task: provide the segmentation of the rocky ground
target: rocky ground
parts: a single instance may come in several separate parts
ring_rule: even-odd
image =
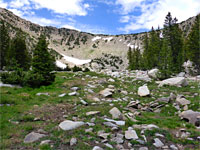
[[[117,72],[105,71],[101,73],[87,72],[88,73],[79,72],[75,73],[67,72],[59,72],[53,85],[37,89],[14,87],[1,87],[1,103],[0,107],[1,115],[1,137],[1,149],[20,149],[25,150],[30,149],[53,150],[84,150],[89,149],[93,150],[112,149],[122,150],[126,149],[137,150],[148,150],[159,149],[168,150],[199,149],[200,135],[200,82],[199,77],[185,78],[183,74],[178,77],[173,78],[163,81],[157,81],[154,79],[155,75],[155,70],[148,73],[140,71],[131,71]]]

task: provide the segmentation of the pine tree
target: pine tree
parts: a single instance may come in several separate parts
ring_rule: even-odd
[[[46,41],[46,37],[43,35],[41,35],[33,53],[32,68],[32,72],[34,75],[35,73],[37,77],[40,78],[41,82],[37,83],[40,84],[35,86],[46,85],[48,85],[52,83],[54,81],[55,77],[54,73],[51,72],[54,71],[55,67],[55,58],[53,56],[52,57],[48,51],[48,43]]]
[[[5,25],[4,21],[1,21],[0,24],[0,69],[4,69],[2,68],[7,65],[7,57],[6,59],[8,51],[9,50],[10,38],[9,36],[7,27]]]
[[[142,56],[139,48],[135,48],[132,50],[130,46],[128,52],[128,54],[127,52],[129,63],[129,67],[127,67],[131,70],[137,70],[143,68],[141,67],[142,65],[141,66],[142,62]]]
[[[200,73],[200,14],[198,14],[196,18],[193,26],[192,27],[191,32],[190,32],[186,41],[186,54],[188,59],[192,61],[196,66],[196,70],[197,68],[198,73]]]
[[[128,69],[132,70],[132,66],[131,68],[132,64],[132,50],[130,46],[129,49],[127,53],[127,58],[129,62],[129,64]]]
[[[158,66],[158,62],[160,47],[160,41],[159,32],[154,30],[153,26],[152,29],[152,31],[150,33],[149,44],[149,48],[147,57],[148,61],[148,69],[150,69],[154,68]]]
[[[169,45],[168,41],[165,39],[163,39],[162,50],[161,48],[159,59],[160,57],[158,67],[160,71],[160,75],[159,78],[161,79],[165,79],[171,76],[172,72],[172,53],[170,48]]]
[[[159,55],[161,47],[160,32],[159,30],[157,31],[156,32],[152,26],[152,29],[150,33],[149,34],[149,38],[146,32],[144,40],[143,42],[144,44],[144,49],[143,56],[142,60],[144,61],[143,65],[142,65],[145,70],[147,69],[151,69],[157,67],[158,67]]]
[[[134,67],[135,71],[137,68],[137,70],[141,69],[141,61],[142,57],[141,56],[140,50],[137,46],[137,48],[135,48],[133,54],[134,52],[135,57],[134,58],[135,61],[133,62],[135,62]]]
[[[149,40],[147,32],[146,31],[143,42],[144,47],[143,56],[143,62],[144,66],[143,64],[144,68],[142,68],[146,70],[148,67],[148,56],[149,44]]]
[[[22,33],[22,31],[19,31],[16,35],[14,39],[12,40],[11,45],[8,56],[10,61],[9,63],[9,67],[14,68],[12,69],[17,68],[18,68],[18,67],[23,69],[24,70],[29,70],[30,67],[31,57],[28,52],[27,48],[26,47],[25,38]]]
[[[180,72],[182,68],[181,67],[184,59],[183,56],[183,41],[182,32],[177,23],[178,20],[175,18],[173,19],[170,12],[169,12],[166,17],[164,24],[163,36],[168,42],[167,41],[170,50],[172,54],[172,58],[173,66],[172,70],[175,72]]]

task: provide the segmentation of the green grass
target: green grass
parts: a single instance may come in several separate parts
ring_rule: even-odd
[[[152,95],[148,97],[140,97],[136,94],[138,87],[146,83],[142,81],[136,81],[132,82],[130,78],[124,79],[126,81],[122,81],[116,78],[114,83],[110,82],[99,85],[93,89],[94,94],[87,94],[84,90],[90,80],[96,83],[100,80],[108,80],[110,77],[92,72],[82,73],[71,73],[61,72],[57,74],[55,82],[49,86],[45,86],[35,89],[26,87],[20,88],[14,88],[2,87],[0,90],[0,104],[5,104],[0,107],[0,120],[1,142],[0,149],[18,149],[16,148],[33,149],[50,150],[59,149],[69,146],[69,142],[72,137],[76,137],[78,140],[78,144],[72,148],[75,149],[91,149],[95,145],[94,141],[98,141],[101,142],[101,140],[97,135],[98,131],[103,130],[109,133],[113,133],[110,128],[103,125],[104,120],[101,118],[106,115],[108,118],[112,118],[108,111],[113,107],[119,108],[121,112],[129,112],[128,110],[124,109],[128,104],[131,98],[138,100],[142,103],[146,104],[153,101],[158,98],[169,96],[171,92],[185,95],[187,99],[191,101],[189,108],[195,111],[199,111],[199,104],[200,94],[198,88],[200,83],[190,82],[188,87],[179,88],[167,86],[159,88],[155,82],[147,83]],[[149,137],[154,137],[155,132],[157,133],[164,134],[167,140],[176,143],[180,143],[184,145],[195,145],[194,148],[198,145],[196,140],[192,142],[187,140],[178,140],[172,135],[171,130],[177,130],[180,128],[187,128],[193,138],[200,136],[200,133],[196,130],[194,126],[180,119],[176,114],[177,110],[173,106],[170,102],[167,107],[161,108],[161,113],[147,112],[141,112],[141,114],[135,118],[139,121],[134,123],[130,120],[126,120],[126,125],[119,128],[122,133],[127,130],[128,127],[134,124],[154,124],[162,128],[158,130],[146,131],[145,134]],[[101,91],[109,85],[114,85],[116,91],[113,95],[113,99],[123,98],[127,96],[122,94],[117,90],[125,90],[134,94],[127,94],[129,101],[113,102],[114,106],[110,106],[110,102],[104,102],[100,105],[98,102],[94,105],[90,105],[95,102],[87,95],[98,96],[99,91]],[[57,128],[63,115],[67,115],[67,119],[71,120],[74,116],[85,122],[90,122],[91,118],[96,117],[95,124],[93,128],[93,133],[85,133],[85,129],[91,128],[86,125],[72,131],[63,131]],[[30,144],[23,144],[24,137],[29,133],[33,131],[37,131],[39,129],[43,129],[48,132],[48,136],[44,138],[52,141],[53,148],[49,145],[40,145],[40,141]],[[71,92],[70,87],[76,86],[81,88],[78,92],[80,96],[65,96],[59,99],[58,95]],[[86,112],[90,111],[100,111],[100,114],[92,116],[86,116]],[[85,106],[80,103],[79,97],[88,102],[88,106]],[[49,93],[50,96],[35,96],[38,93]],[[152,139],[146,145],[152,148]],[[199,93],[199,96],[192,97],[195,93]],[[140,138],[140,130],[137,130],[138,135]],[[39,117],[39,121],[34,121],[34,119]],[[130,141],[134,144],[139,144],[135,141]],[[117,144],[109,141],[113,146]],[[11,104],[11,106],[7,106],[6,104]],[[89,78],[85,76],[89,74]],[[46,121],[42,119],[46,117]],[[82,77],[86,80],[81,80]],[[193,86],[196,88],[189,88]],[[108,148],[102,146],[106,149],[110,149]],[[96,78],[91,78],[95,76]]]

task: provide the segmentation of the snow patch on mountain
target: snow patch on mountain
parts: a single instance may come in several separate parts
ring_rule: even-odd
[[[65,61],[66,59],[66,61],[75,65],[83,65],[91,62],[91,59],[86,60],[82,60],[77,58],[67,56],[63,54],[61,54],[63,57]]]
[[[131,45],[130,42],[127,46],[127,47],[131,47],[133,50],[134,46],[135,45]]]
[[[93,42],[97,40],[100,40],[102,38],[99,36],[97,36],[92,39]]]
[[[114,37],[107,37],[109,38],[104,38],[102,39],[106,41],[106,39],[109,43],[113,38]]]
[[[64,69],[68,66],[67,65],[57,60],[56,61],[56,66],[60,68]]]

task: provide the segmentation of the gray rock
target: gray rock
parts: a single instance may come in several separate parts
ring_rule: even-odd
[[[113,146],[111,144],[107,143],[103,145],[105,145],[105,146],[111,149],[113,149]]]
[[[43,145],[48,144],[52,141],[50,140],[43,140],[45,141],[41,141],[40,145]]]
[[[88,88],[88,92],[93,94],[95,92],[93,90],[89,89]]]
[[[185,99],[186,98],[182,95],[178,95],[176,99],[176,103],[182,106],[184,106],[190,104],[191,102]]]
[[[97,135],[102,138],[104,139],[108,139],[107,138],[110,134],[111,133],[106,133],[102,130],[103,131],[98,131]]]
[[[162,87],[164,85],[176,86],[180,87],[183,86],[187,86],[188,84],[187,80],[183,77],[174,77],[176,78],[171,78],[161,81],[161,84],[160,82],[159,87]]]
[[[137,75],[136,80],[139,80],[147,82],[151,82],[152,79],[151,78],[150,79],[148,75],[144,76],[138,76]]]
[[[85,132],[88,133],[92,133],[93,132],[93,128],[88,128],[90,129],[85,129]]]
[[[74,96],[78,95],[77,92],[72,92],[67,94],[70,96]]]
[[[119,78],[120,77],[120,73],[118,72],[113,72],[112,71],[111,76],[115,78]]]
[[[32,143],[39,140],[39,139],[44,137],[47,135],[38,133],[32,132],[27,135],[26,136],[24,140],[24,143]]]
[[[77,139],[75,138],[71,138],[70,142],[70,146],[72,146],[77,144]]]
[[[113,108],[108,112],[112,115],[113,120],[114,119],[118,119],[121,118],[121,114],[122,115],[119,109],[115,107]]]
[[[123,145],[119,144],[117,144],[116,147],[117,150],[126,150]]]
[[[45,96],[50,96],[49,93],[37,93],[36,96],[47,95]]]
[[[157,78],[157,73],[160,71],[157,69],[153,69],[148,72],[149,77],[153,78]]]
[[[77,91],[81,89],[78,87],[72,87],[71,90],[73,91]]]
[[[155,136],[160,137],[164,137],[164,135],[157,133],[156,132]]]
[[[170,99],[171,101],[176,99],[176,95],[174,93],[170,93]]]
[[[138,109],[138,107],[140,103],[138,100],[136,101],[132,101],[126,106],[129,107],[130,107]]]
[[[125,137],[127,140],[131,140],[131,139],[135,140],[139,139],[138,138],[136,131],[130,128],[126,131],[125,132]]]
[[[156,138],[154,139],[155,143],[153,143],[154,146],[158,148],[160,148],[164,146],[164,144],[159,140],[161,139]]]
[[[125,121],[116,121],[111,119],[105,118],[104,120],[114,123],[120,126],[124,126],[125,125]]]
[[[67,131],[65,130],[70,130],[75,129],[85,124],[84,122],[78,122],[67,120],[64,121],[59,124],[59,126],[61,129]]]
[[[178,150],[178,148],[174,145],[170,145],[170,148],[173,150]]]
[[[10,87],[13,88],[11,87],[19,88],[23,88],[21,86],[17,85],[5,84],[4,85],[1,81],[0,83],[0,87]]]
[[[186,110],[188,111],[184,111],[178,115],[180,116],[180,117],[187,120],[194,125],[198,125],[199,121],[200,122],[199,118],[200,114],[200,112],[196,112],[192,110]]]
[[[169,97],[161,97],[163,98],[158,98],[157,101],[167,103],[169,103],[170,99]]]
[[[185,72],[181,72],[176,76],[179,77],[185,77]]]
[[[88,105],[88,103],[86,101],[82,100],[79,101],[84,105]]]
[[[114,89],[116,87],[113,85],[108,85],[109,90],[110,89]]]
[[[128,95],[128,92],[126,91],[121,91],[121,94]]]
[[[66,96],[66,93],[62,93],[64,94],[61,94],[57,97],[62,97]]]
[[[101,91],[100,92],[99,94],[104,97],[106,98],[107,97],[112,97],[113,92],[112,94],[113,90],[111,89],[107,88]]]
[[[92,150],[104,150],[102,148],[98,146],[94,146]]]
[[[145,85],[144,85],[138,88],[138,95],[142,97],[150,95],[150,92],[147,86]]]
[[[148,148],[146,147],[140,147],[139,150],[148,150]]]
[[[103,124],[109,127],[119,127],[117,125],[110,122],[104,122]]]
[[[86,115],[87,116],[95,115],[100,113],[100,111],[89,111],[91,112],[87,112]]]
[[[111,141],[116,142],[117,144],[121,144],[125,141],[123,139],[124,135],[117,133],[116,137],[112,138]]]
[[[110,82],[115,82],[115,80],[111,78],[107,81]]]
[[[92,99],[96,102],[99,102],[101,100],[99,98],[95,97]]]

